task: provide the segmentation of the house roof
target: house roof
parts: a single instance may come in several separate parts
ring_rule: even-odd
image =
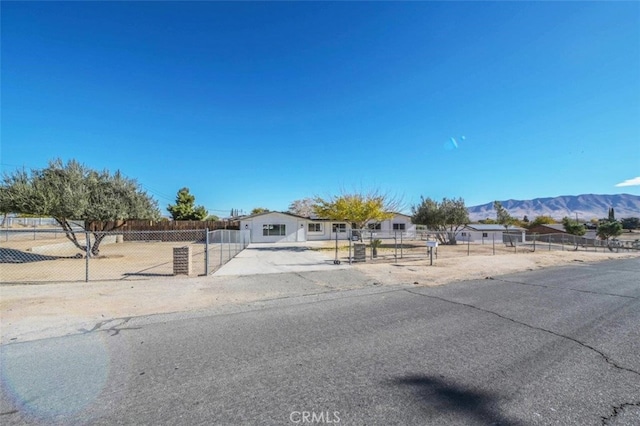
[[[566,232],[563,224],[541,224],[537,226],[542,226],[547,228],[552,229],[559,232]]]
[[[470,224],[465,227],[476,231],[489,232],[491,231],[496,232],[501,231],[505,231],[505,226],[498,224]],[[523,228],[510,225],[507,229],[509,231],[522,231],[525,229]]]
[[[277,214],[289,216],[300,219],[310,219],[307,217],[305,217],[286,212],[268,211],[269,212],[265,212],[252,215],[246,216],[240,219],[243,220],[252,219],[257,217],[274,214]]]
[[[267,211],[269,212],[265,212],[252,215],[245,216],[239,219],[244,220],[251,219],[262,216],[272,214],[279,214],[289,216],[300,219],[323,222],[327,221],[338,222],[350,222],[347,220],[339,220],[322,218],[315,216],[307,217],[294,214],[287,212]],[[404,216],[410,218],[412,217],[402,213],[398,213],[394,212],[394,216]]]

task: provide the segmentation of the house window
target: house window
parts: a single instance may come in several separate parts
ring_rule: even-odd
[[[467,235],[467,233],[465,232],[461,232],[461,236],[464,237],[468,236]]]
[[[320,223],[309,223],[308,226],[308,232],[323,232],[322,224]]]
[[[404,223],[393,223],[393,230],[399,230],[404,231],[406,228],[406,224]]]
[[[487,232],[483,232],[482,235],[483,238],[487,238],[488,237],[488,233]]]
[[[346,224],[344,223],[334,223],[332,229],[334,233],[338,232],[339,233],[346,233]]]
[[[282,236],[286,235],[286,225],[282,224],[266,224],[264,225],[263,226],[263,236]]]
[[[371,230],[381,230],[381,223],[372,223],[368,224],[368,229]]]

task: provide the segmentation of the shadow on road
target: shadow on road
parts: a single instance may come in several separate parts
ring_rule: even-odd
[[[435,411],[444,415],[451,412],[463,417],[472,424],[503,425],[517,425],[521,423],[509,420],[500,414],[496,406],[498,397],[492,393],[470,389],[455,383],[446,381],[440,378],[423,375],[412,375],[398,378],[391,381],[391,385],[396,386],[407,387],[412,390],[416,397],[431,414]]]

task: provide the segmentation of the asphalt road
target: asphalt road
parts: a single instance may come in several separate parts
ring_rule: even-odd
[[[639,425],[640,417],[640,259],[633,259],[542,270],[431,288],[401,286],[369,288],[281,300],[208,314],[155,316],[106,322],[76,335],[1,346],[2,395],[0,401],[0,423],[7,425],[30,423],[89,424],[230,424],[461,425],[489,424],[512,425]]]

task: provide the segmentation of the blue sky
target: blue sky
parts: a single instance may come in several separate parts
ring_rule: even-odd
[[[51,158],[76,159],[95,169],[119,170],[136,180],[166,208],[181,187],[188,186],[198,202],[222,217],[233,208],[248,210],[258,206],[285,211],[292,200],[374,188],[403,198],[407,208],[424,197],[463,197],[468,206],[499,200],[583,194],[640,193],[640,2],[240,2],[1,2],[1,168],[6,173],[21,167],[42,169]],[[456,137],[457,149],[446,145]]]

